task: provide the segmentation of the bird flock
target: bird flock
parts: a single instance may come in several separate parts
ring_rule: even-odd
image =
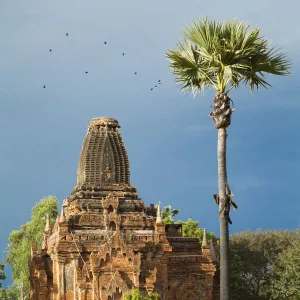
[[[156,85],[153,86],[155,87],[151,87],[150,90],[153,91],[156,87],[157,89],[158,85],[162,84],[162,81],[160,80],[158,80]],[[69,35],[69,33],[65,33],[66,37],[70,36]],[[50,50],[49,48],[49,52],[52,52],[53,51],[52,47]],[[122,52],[122,56],[125,56],[125,54],[126,53]],[[107,45],[107,41],[104,41],[104,44]],[[134,75],[137,75],[137,73],[135,70]],[[44,83],[43,88],[46,88],[46,86]],[[85,71],[85,74],[88,74],[88,71]]]

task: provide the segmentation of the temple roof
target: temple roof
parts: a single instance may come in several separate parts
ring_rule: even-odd
[[[112,118],[102,117],[100,118],[93,118],[88,126],[88,131],[85,137],[80,155],[77,176],[77,186],[86,186],[90,185],[97,186],[121,184],[130,184],[130,172],[128,156],[124,143],[119,130],[120,126],[117,120]]]

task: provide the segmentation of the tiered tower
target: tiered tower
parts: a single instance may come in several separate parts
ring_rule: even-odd
[[[96,118],[90,122],[80,155],[77,177],[77,184],[71,194],[65,201],[62,207],[61,213],[52,229],[47,218],[42,249],[38,250],[36,246],[32,247],[30,266],[30,275],[31,289],[30,300],[120,300],[123,294],[137,287],[146,295],[156,290],[164,300],[212,300],[213,280],[215,268],[210,249],[205,239],[201,248],[198,239],[183,238],[180,233],[181,224],[164,225],[160,213],[160,207],[156,210],[153,204],[147,207],[139,197],[134,186],[130,184],[130,172],[128,156],[119,129],[118,121],[112,118]]]

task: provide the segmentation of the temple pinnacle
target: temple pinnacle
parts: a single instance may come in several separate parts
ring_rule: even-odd
[[[203,231],[203,235],[202,248],[204,247],[208,247],[207,239],[206,232],[206,228],[204,228]]]
[[[61,213],[59,221],[61,223],[65,222],[64,210],[65,204],[62,205]]]
[[[162,223],[162,219],[161,214],[160,204],[158,204],[157,208],[157,212],[156,223],[162,224],[160,223]]]
[[[46,219],[45,232],[49,232],[51,230],[50,223],[50,219],[49,214],[46,214],[45,218],[46,216]]]
[[[49,214],[47,214],[45,215],[46,221],[45,229],[43,237],[42,249],[46,249],[47,247],[47,240],[50,234],[51,234],[50,219]]]

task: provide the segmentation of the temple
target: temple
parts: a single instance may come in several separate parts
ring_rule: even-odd
[[[152,292],[158,292],[162,300],[213,300],[216,265],[216,254],[213,247],[207,243],[206,234],[201,245],[198,239],[182,237],[180,224],[163,224],[160,207],[152,204],[148,207],[138,196],[136,188],[130,182],[130,170],[128,157],[117,120],[110,118],[97,118],[90,121],[80,154],[77,176],[77,184],[69,197],[65,199],[60,215],[52,229],[47,216],[42,249],[38,249],[36,245],[32,245],[30,265],[30,300],[120,300],[125,293],[137,288],[146,296]]]

